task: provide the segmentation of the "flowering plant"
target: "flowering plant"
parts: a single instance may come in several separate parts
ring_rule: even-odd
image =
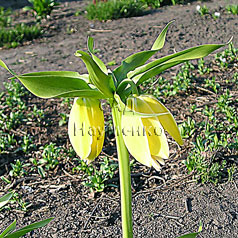
[[[102,150],[104,138],[104,121],[103,112],[100,106],[100,99],[106,99],[109,103],[111,107],[117,146],[118,157],[120,176],[121,207],[122,219],[123,237],[133,237],[132,226],[131,193],[131,184],[129,160],[129,151],[131,155],[141,163],[149,167],[153,166],[156,170],[160,170],[160,166],[169,155],[169,149],[164,130],[166,130],[175,140],[180,145],[184,144],[173,116],[163,104],[151,95],[140,95],[138,88],[144,81],[159,74],[165,70],[186,61],[201,58],[206,56],[224,45],[225,44],[214,44],[198,46],[160,58],[148,63],[147,61],[164,46],[167,31],[169,26],[173,22],[169,22],[158,36],[150,50],[139,52],[131,55],[122,61],[121,65],[111,72],[99,58],[93,53],[94,42],[92,37],[88,37],[88,53],[79,50],[74,54],[84,62],[89,73],[81,76],[78,72],[64,71],[53,71],[29,73],[18,75],[8,68],[6,64],[0,60],[0,65],[6,69],[26,87],[30,91],[37,96],[43,98],[48,98],[71,97],[75,98],[70,115],[68,129],[69,137],[72,145],[76,152],[81,158],[90,162],[94,160]]]

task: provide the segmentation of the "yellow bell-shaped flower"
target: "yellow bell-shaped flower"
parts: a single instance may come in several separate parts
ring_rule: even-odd
[[[104,141],[104,133],[105,135],[104,126],[104,119],[103,112],[101,108],[100,101],[96,99],[86,98],[75,98],[70,114],[68,126],[68,132],[71,144],[79,157],[80,155],[80,158],[89,162],[93,161],[100,153],[102,149]]]
[[[164,159],[167,159],[169,156],[169,148],[166,136],[165,137],[164,129],[176,140],[178,144],[182,145],[183,141],[176,123],[172,115],[163,104],[159,102],[156,98],[150,95],[143,95],[139,96],[133,96],[128,98],[126,108],[122,116],[122,134],[127,148],[131,155],[141,163],[149,167],[153,166],[156,170],[160,170],[160,164],[164,165]]]

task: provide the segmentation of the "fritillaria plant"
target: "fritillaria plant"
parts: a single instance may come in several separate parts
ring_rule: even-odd
[[[173,116],[169,111],[158,99],[151,95],[140,95],[138,91],[139,86],[145,81],[176,65],[187,61],[204,57],[223,46],[223,44],[214,44],[197,46],[189,49],[160,58],[148,63],[145,63],[164,46],[166,34],[169,26],[172,22],[170,22],[165,27],[155,41],[150,50],[139,52],[131,55],[122,61],[121,65],[111,72],[99,58],[94,55],[94,44],[92,36],[88,38],[88,53],[79,50],[74,54],[78,57],[85,63],[88,73],[81,76],[78,72],[62,71],[53,71],[28,73],[20,75],[15,74],[4,62],[0,60],[0,65],[6,69],[26,87],[31,92],[35,95],[42,98],[60,98],[71,97],[75,99],[71,110],[68,127],[69,138],[74,149],[81,159],[91,162],[99,155],[102,149],[104,140],[104,118],[100,103],[100,99],[106,99],[111,107],[116,139],[120,176],[121,207],[123,238],[133,237],[132,223],[131,194],[131,179],[129,161],[129,153],[137,160],[141,163],[149,167],[153,166],[156,170],[160,170],[165,161],[169,156],[169,148],[166,136],[164,130],[168,132],[180,146],[183,142],[179,130]]]

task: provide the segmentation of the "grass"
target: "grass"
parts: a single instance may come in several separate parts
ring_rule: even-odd
[[[106,2],[100,2],[95,5],[93,4],[89,4],[86,9],[87,13],[87,18],[90,20],[97,19],[101,21],[106,20],[124,18],[128,17],[139,16],[143,14],[144,7],[143,3],[139,1],[129,0],[124,0],[118,1],[110,0]]]
[[[55,7],[59,5],[56,0],[28,0],[29,3],[33,5],[31,6],[27,6],[23,8],[23,10],[28,11],[33,11],[37,21],[41,21],[41,19],[46,18],[51,15],[51,13]]]
[[[235,5],[227,5],[226,8],[227,12],[233,14],[234,15],[238,15],[238,5],[233,4]]]
[[[8,28],[1,28],[0,31],[0,47],[5,46],[9,48],[14,48],[21,44],[25,41],[30,41],[34,39],[39,37],[42,33],[42,31],[39,25],[37,25],[29,26],[23,23],[22,24],[18,24],[14,26],[12,26]]]
[[[105,2],[100,1],[96,4],[91,3],[86,7],[87,17],[90,21],[96,19],[101,21],[110,20],[115,20],[115,19],[131,17],[139,16],[143,15],[148,8],[152,8],[153,9],[158,8],[162,6],[169,5],[175,5],[181,3],[189,2],[190,1],[176,0],[116,0],[118,1],[113,0],[109,0]],[[80,15],[80,12],[77,12],[76,15]]]
[[[4,8],[0,8],[0,47],[4,46],[10,48],[14,48],[21,44],[25,41],[30,41],[38,37],[42,34],[42,30],[40,26],[38,24],[30,25],[23,23],[13,25],[12,23],[12,19],[11,14],[12,14],[11,10],[4,10]]]

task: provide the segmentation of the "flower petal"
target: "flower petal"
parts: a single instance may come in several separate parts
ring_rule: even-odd
[[[75,98],[70,114],[68,126],[68,132],[70,140],[71,143],[78,156],[80,156],[81,159],[85,159],[90,155],[92,142],[92,138],[88,133],[88,132],[90,125],[89,117],[90,113],[90,109],[86,106],[83,98]]]
[[[157,117],[153,117],[155,118],[142,118],[142,120],[144,127],[146,131],[148,142],[150,150],[150,154],[153,156],[156,156],[160,158],[167,159],[169,156],[169,148],[166,136],[165,135],[164,131]]]
[[[133,157],[141,163],[147,166],[151,167],[151,163],[152,159],[150,154],[150,150],[147,137],[144,128],[142,121],[140,117],[134,117],[136,116],[125,114],[127,115],[122,115],[122,122],[121,120],[122,126],[122,132],[125,144],[128,150]]]
[[[174,139],[179,145],[183,145],[183,141],[179,130],[175,120],[171,113],[168,110],[165,106],[154,97],[150,95],[143,95],[139,97],[144,100],[150,107],[154,112],[155,113],[162,113],[169,112],[169,114],[158,116],[158,118],[163,127]]]
[[[89,160],[93,160],[99,155],[102,150],[103,146],[105,133],[104,128],[104,117],[103,112],[100,106],[100,101],[96,100],[90,100],[89,105],[91,109],[91,113],[89,115],[89,119],[91,126],[91,128],[89,132],[92,138],[91,152],[87,159]]]
[[[152,158],[152,166],[158,171],[162,170],[161,169],[161,168],[160,164],[157,162],[158,161]]]

